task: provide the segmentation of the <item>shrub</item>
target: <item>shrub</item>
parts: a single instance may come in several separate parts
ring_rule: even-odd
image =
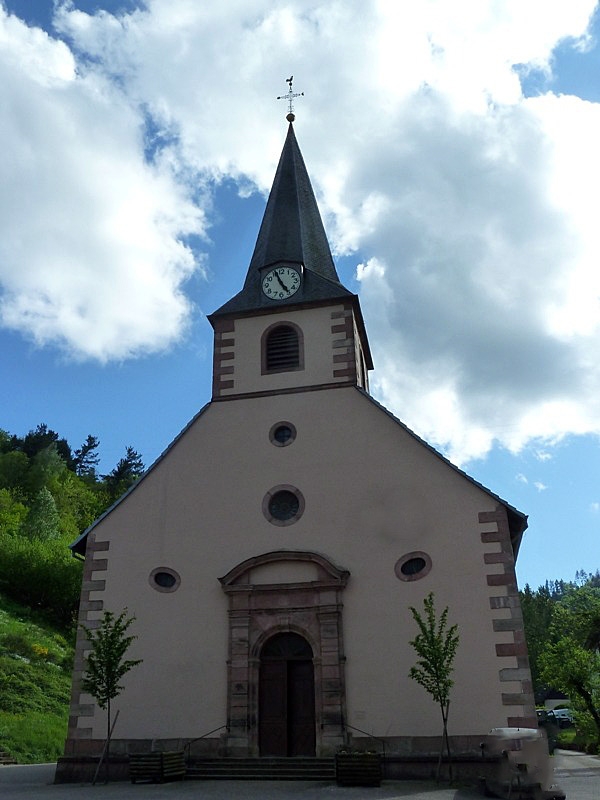
[[[42,610],[49,615],[60,625],[66,628],[72,625],[78,604],[80,590],[82,566],[80,562],[72,558],[66,542],[62,540],[52,540],[28,539],[24,537],[0,536],[0,590],[10,597],[35,609]]]

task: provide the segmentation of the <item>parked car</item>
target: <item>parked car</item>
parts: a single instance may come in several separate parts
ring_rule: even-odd
[[[573,715],[570,709],[566,708],[555,708],[552,713],[557,721],[559,726],[562,728],[568,727],[573,725]]]

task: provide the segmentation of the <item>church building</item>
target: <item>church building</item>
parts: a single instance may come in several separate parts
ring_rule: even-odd
[[[214,331],[212,398],[140,479],[71,546],[85,560],[79,622],[93,629],[105,610],[136,616],[129,632],[137,636],[126,657],[143,661],[123,678],[124,691],[113,703],[120,712],[111,749],[124,754],[152,749],[182,749],[193,740],[193,753],[223,757],[328,757],[343,747],[384,748],[389,757],[438,753],[442,724],[439,707],[408,675],[417,658],[409,642],[418,632],[409,607],[423,608],[423,599],[433,591],[437,610],[449,608],[449,623],[460,626],[448,729],[455,753],[477,753],[490,728],[506,726],[538,727],[514,567],[527,517],[457,468],[369,395],[368,373],[374,366],[358,297],[341,284],[289,114],[289,128],[242,290],[208,317]],[[79,632],[65,757],[74,759],[101,753],[107,716],[81,688],[87,642]]]

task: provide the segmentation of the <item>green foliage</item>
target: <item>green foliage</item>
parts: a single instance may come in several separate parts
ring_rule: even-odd
[[[60,713],[51,713],[31,712],[24,714],[14,714],[0,711],[0,740],[4,749],[20,764],[48,763],[54,762],[63,754],[68,724],[68,703],[61,708]]]
[[[96,469],[99,462],[99,455],[97,451],[99,444],[98,438],[89,434],[85,443],[78,449],[74,452],[74,471],[80,476],[96,477]]]
[[[44,619],[0,595],[0,739],[3,748],[21,763],[30,763],[55,760],[64,747],[69,709],[73,646]]]
[[[100,708],[107,709],[111,700],[118,696],[124,687],[118,683],[124,675],[142,660],[125,660],[125,655],[131,644],[138,637],[125,634],[136,618],[127,616],[127,608],[117,616],[111,611],[104,611],[99,628],[90,629],[83,626],[91,646],[91,651],[86,659],[86,665],[82,685],[83,690],[91,694],[96,700]]]
[[[30,539],[20,536],[0,536],[0,590],[12,598],[37,610],[42,610],[60,626],[68,628],[72,625],[78,602],[81,583],[82,563],[73,559],[64,539],[43,540],[39,539]]]
[[[0,488],[15,490],[19,490],[24,494],[24,489],[26,482],[26,478],[29,467],[29,459],[25,454],[19,451],[13,451],[0,454]]]
[[[23,531],[25,535],[32,539],[48,540],[57,539],[60,535],[60,520],[53,494],[44,485],[37,493],[31,506],[26,520],[23,527]]]
[[[103,477],[109,496],[111,502],[113,502],[132,486],[135,482],[143,473],[145,468],[141,456],[131,446],[127,446],[125,457],[120,459],[115,468],[109,473]]]
[[[22,526],[28,514],[28,509],[24,504],[15,498],[10,490],[5,488],[0,488],[0,535],[14,536],[19,534],[22,530]]]
[[[530,666],[535,696],[542,702],[547,688],[540,675],[540,660],[547,645],[549,629],[556,598],[552,596],[548,583],[534,592],[528,584],[520,594],[520,598],[528,649]]]
[[[452,771],[450,747],[448,732],[448,719],[450,700],[450,691],[454,683],[452,679],[453,665],[459,642],[458,625],[448,626],[448,606],[443,610],[438,620],[436,613],[434,595],[432,591],[424,600],[424,618],[413,606],[409,609],[420,631],[410,643],[418,655],[417,663],[409,670],[409,677],[421,685],[440,706],[443,726],[443,739],[448,757],[449,777],[452,781]],[[436,773],[439,780],[441,768],[442,752],[441,749]]]
[[[563,692],[570,698],[572,706],[583,722],[586,716],[592,721],[596,729],[596,739],[600,743],[600,652],[595,644],[594,634],[600,613],[600,589],[587,585],[580,587],[573,587],[554,606],[545,649],[540,658],[541,677],[546,683]]]
[[[73,453],[67,441],[42,423],[24,437],[18,437],[0,429],[0,590],[33,608],[47,607],[49,613],[62,625],[70,625],[78,604],[81,568],[71,557],[68,547],[107,507],[139,477],[144,468],[140,455],[131,446],[112,472],[100,479],[96,474],[99,440],[90,434],[83,445]]]
[[[419,657],[417,664],[410,669],[409,676],[422,686],[443,709],[448,706],[450,690],[454,683],[452,679],[453,663],[459,643],[458,625],[447,627],[448,607],[444,609],[438,620],[436,616],[434,594],[430,593],[424,600],[424,619],[414,607],[409,607],[420,633],[410,642]]]

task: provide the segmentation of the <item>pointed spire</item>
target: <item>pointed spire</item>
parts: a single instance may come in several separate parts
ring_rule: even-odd
[[[352,296],[350,292],[340,283],[312,187],[296,137],[291,120],[245,281],[242,291],[210,316],[249,311],[278,305],[264,296],[260,289],[261,277],[267,267],[280,263],[298,266],[303,274],[302,287],[294,297],[294,302],[310,302]],[[290,301],[282,301],[288,306]]]
[[[338,277],[309,177],[291,123],[287,135],[251,261],[247,282],[251,277],[251,272],[279,261],[284,261],[297,263],[321,276],[339,283]]]

